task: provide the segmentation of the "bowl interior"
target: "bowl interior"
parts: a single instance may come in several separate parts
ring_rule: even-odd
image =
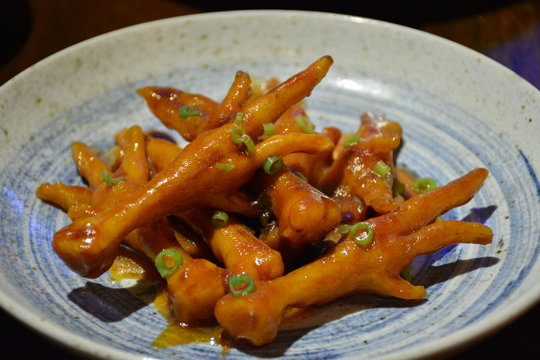
[[[287,358],[318,357],[406,358],[420,353],[433,354],[453,348],[503,325],[531,305],[540,295],[538,255],[540,187],[537,176],[540,160],[534,149],[539,128],[540,96],[537,90],[506,69],[480,55],[439,38],[391,24],[339,15],[288,11],[241,11],[183,17],[145,24],[101,36],[54,55],[4,85],[0,90],[0,113],[3,141],[0,147],[0,243],[1,305],[25,322],[58,341],[93,356],[120,358],[222,356],[223,348],[208,342],[156,349],[151,343],[166,329],[166,323],[152,305],[138,299],[123,287],[111,283],[108,273],[93,281],[74,275],[51,250],[50,240],[55,231],[69,222],[66,215],[34,198],[34,190],[43,182],[81,183],[70,156],[70,144],[76,140],[104,149],[112,143],[112,134],[135,123],[146,129],[163,129],[134,90],[147,85],[171,86],[221,100],[238,69],[260,78],[275,76],[283,81],[324,54],[332,55],[336,64],[307,100],[307,113],[319,129],[331,125],[349,131],[358,127],[360,114],[369,111],[400,122],[404,130],[404,145],[398,156],[398,164],[443,184],[477,167],[489,168],[491,174],[484,187],[470,203],[446,214],[444,218],[477,221],[489,225],[496,234],[492,245],[457,245],[430,256],[419,257],[413,267],[413,282],[427,286],[428,298],[419,304],[357,295],[315,310],[313,316],[293,324],[287,324],[274,343],[261,349],[233,348],[226,353],[229,358],[280,356]]]

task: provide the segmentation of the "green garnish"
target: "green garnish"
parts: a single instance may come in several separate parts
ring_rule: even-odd
[[[124,181],[124,177],[114,177],[110,176],[109,172],[105,170],[103,170],[102,173],[102,178],[105,183],[110,186],[113,185],[117,184]]]
[[[215,210],[212,216],[212,224],[216,227],[221,227],[225,226],[228,222],[229,221],[229,217],[227,213],[223,211],[219,210]]]
[[[263,164],[263,168],[266,173],[270,175],[272,175],[276,173],[280,170],[282,169],[284,163],[282,157],[278,156],[273,156],[266,159]]]
[[[234,142],[239,144],[242,143],[241,138],[246,135],[245,129],[241,126],[239,125],[235,125],[237,126],[233,126],[230,131],[231,138],[233,141]]]
[[[244,113],[240,112],[238,112],[235,116],[234,123],[238,125],[240,125],[244,120]]]
[[[179,112],[180,117],[186,118],[187,117],[194,116],[198,116],[202,115],[202,111],[198,108],[194,106],[189,105],[185,105],[180,107]]]
[[[391,169],[389,165],[388,165],[384,162],[385,161],[379,160],[375,165],[372,170],[375,173],[384,179],[385,178],[391,173]]]
[[[232,127],[230,132],[231,138],[235,143],[245,145],[248,154],[252,153],[255,148],[255,145],[253,141],[250,136],[246,134],[245,130],[242,126],[236,125]]]
[[[421,193],[426,193],[431,191],[437,187],[437,181],[432,178],[427,177],[425,178],[420,178],[416,180],[413,184],[414,190],[418,193],[423,194]]]
[[[179,267],[183,265],[183,258],[181,254],[177,250],[173,249],[165,249],[156,256],[154,261],[156,268],[162,277],[166,277],[172,274],[177,271]],[[165,262],[165,257],[170,257],[174,262],[172,266],[168,266]]]
[[[357,144],[360,140],[359,136],[356,134],[349,136],[348,138],[343,141],[343,146],[348,147],[352,146]]]
[[[301,115],[299,115],[295,117],[295,122],[300,128],[304,133],[310,134],[314,133],[315,127],[311,122],[307,116]]]
[[[235,166],[234,164],[222,163],[215,163],[214,167],[215,166],[218,169],[227,172],[229,172],[235,168]]]
[[[372,225],[368,222],[359,222],[351,226],[349,233],[353,238],[356,243],[361,246],[367,245],[373,240],[374,232]],[[361,233],[357,235],[358,231]]]
[[[263,126],[263,136],[270,136],[274,134],[275,132],[275,124],[270,122],[268,123],[264,123]]]
[[[233,296],[243,296],[249,294],[255,290],[255,284],[252,278],[249,274],[242,274],[231,277],[228,282],[230,291]]]
[[[342,235],[348,234],[351,229],[351,225],[347,224],[341,224],[338,228],[338,232]]]

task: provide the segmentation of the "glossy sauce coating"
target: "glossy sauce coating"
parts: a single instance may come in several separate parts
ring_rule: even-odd
[[[469,201],[480,188],[488,174],[487,169],[476,169],[445,185],[421,195],[412,186],[415,177],[395,166],[396,152],[401,144],[402,128],[397,122],[366,113],[361,116],[358,131],[347,135],[332,126],[318,131],[310,121],[302,101],[328,72],[333,60],[326,55],[283,83],[272,80],[262,84],[254,83],[247,73],[238,71],[222,102],[173,88],[146,87],[137,91],[158,119],[189,142],[183,149],[167,138],[158,138],[136,126],[121,130],[114,137],[115,145],[102,156],[97,156],[90,147],[80,142],[73,143],[73,160],[89,187],[45,183],[35,191],[38,197],[63,209],[74,222],[54,234],[53,248],[67,265],[82,276],[94,278],[111,269],[116,276],[138,276],[128,267],[121,267],[124,250],[131,249],[151,262],[164,250],[174,250],[183,259],[173,273],[155,279],[161,286],[155,304],[171,323],[154,344],[159,347],[200,341],[222,342],[222,330],[234,341],[244,341],[258,347],[272,342],[287,314],[308,314],[311,308],[351,294],[364,293],[418,301],[426,296],[425,288],[411,284],[400,275],[418,255],[431,253],[443,247],[459,243],[488,244],[494,236],[489,228],[481,224],[456,221],[434,221],[442,214]],[[236,288],[228,282],[236,275],[248,276],[254,283],[254,290],[244,295],[235,294]],[[265,160],[275,155],[284,159],[284,167],[270,174],[262,170]],[[216,210],[226,212],[228,220],[217,225],[211,218]],[[275,123],[273,134],[263,133],[264,125]],[[343,230],[352,225],[364,225],[364,230]],[[405,190],[397,194],[394,185],[399,182]],[[364,239],[366,228],[373,232],[372,238]],[[166,266],[171,266],[173,259],[165,256]]]

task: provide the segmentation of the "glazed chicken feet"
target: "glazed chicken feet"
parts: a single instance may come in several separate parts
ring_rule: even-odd
[[[399,275],[417,255],[432,253],[442,248],[459,242],[485,244],[492,240],[492,231],[482,224],[456,221],[433,221],[436,217],[453,208],[465,204],[479,189],[488,174],[486,169],[477,169],[444,186],[406,201],[395,211],[367,220],[373,231],[373,240],[368,244],[359,245],[354,239],[359,233],[354,234],[348,233],[332,250],[313,262],[274,280],[256,283],[254,292],[243,296],[226,295],[216,303],[215,314],[218,321],[233,338],[258,346],[267,344],[274,340],[285,310],[290,307],[305,307],[325,304],[344,296],[359,293],[367,293],[409,300],[423,299],[427,293],[422,286],[413,286]]]
[[[134,229],[153,222],[157,219],[185,210],[197,205],[237,212],[254,214],[250,201],[237,189],[250,179],[253,173],[268,156],[282,156],[295,151],[317,152],[332,147],[333,143],[325,136],[305,133],[302,137],[286,135],[276,135],[256,145],[255,150],[250,154],[240,145],[231,140],[233,129],[237,125],[231,121],[217,128],[204,132],[185,147],[172,166],[158,174],[146,184],[134,190],[131,195],[102,212],[94,216],[77,219],[71,224],[58,231],[53,238],[54,249],[71,269],[83,276],[93,278],[98,276],[108,269],[116,256],[120,244],[125,235]],[[263,133],[263,123],[273,122],[291,106],[307,96],[328,71],[333,61],[328,55],[315,62],[309,67],[255,100],[242,110],[243,116],[242,131],[254,140]],[[216,167],[217,163],[235,166],[231,171],[223,171]]]

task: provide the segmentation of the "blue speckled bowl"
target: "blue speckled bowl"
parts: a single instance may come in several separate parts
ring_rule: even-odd
[[[540,295],[539,235],[540,201],[538,136],[540,132],[540,94],[536,89],[510,71],[479,54],[445,40],[407,28],[376,21],[340,15],[287,11],[245,11],[196,15],[157,21],[106,34],[64,50],[32,67],[0,87],[0,305],[35,330],[88,356],[118,359],[221,358],[232,359],[279,357],[290,359],[318,358],[403,359],[441,354],[475,340],[503,326],[534,304]],[[237,70],[244,70],[258,77],[276,76],[284,80],[326,53],[333,56],[336,65],[308,99],[308,112],[319,128],[329,124],[350,130],[356,128],[360,113],[371,110],[403,124],[405,143],[398,159],[399,164],[444,183],[476,167],[486,167],[492,172],[484,187],[470,203],[449,213],[447,217],[485,222],[495,233],[494,242],[488,246],[458,245],[432,256],[417,259],[413,274],[414,283],[426,285],[429,296],[425,302],[413,305],[397,300],[360,296],[349,298],[315,311],[315,316],[284,328],[274,344],[258,349],[232,349],[223,356],[220,346],[204,343],[157,349],[150,345],[167,325],[152,306],[143,304],[110,282],[107,274],[91,282],[71,273],[52,251],[50,241],[54,231],[68,222],[66,215],[34,198],[35,188],[43,182],[81,183],[70,158],[70,143],[77,140],[101,147],[111,143],[111,134],[123,127],[138,123],[147,129],[160,127],[134,90],[145,85],[168,85],[222,99]]]

